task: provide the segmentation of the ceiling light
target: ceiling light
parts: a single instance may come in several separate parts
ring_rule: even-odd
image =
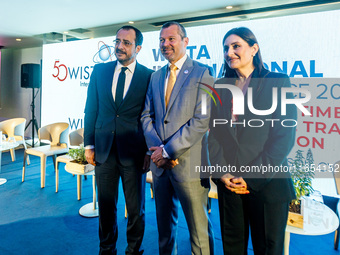
[[[22,40],[19,38],[17,38],[16,41],[20,42]]]
[[[134,24],[134,22],[132,21],[127,22],[130,24]]]
[[[234,7],[232,6],[227,6],[226,9],[232,9]]]

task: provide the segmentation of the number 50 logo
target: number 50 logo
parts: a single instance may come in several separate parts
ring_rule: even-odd
[[[68,72],[67,67],[63,64],[56,65],[60,62],[59,61],[55,61],[54,65],[54,69],[57,69],[57,73],[56,74],[52,74],[53,77],[58,79],[59,81],[63,81],[67,78]]]

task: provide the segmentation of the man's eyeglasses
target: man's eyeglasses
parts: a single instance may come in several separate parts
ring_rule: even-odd
[[[115,40],[113,41],[115,45],[116,46],[118,46],[121,42],[125,47],[129,47],[135,43],[132,43],[128,41]]]

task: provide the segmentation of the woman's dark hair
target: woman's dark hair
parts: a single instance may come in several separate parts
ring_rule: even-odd
[[[226,38],[233,34],[238,36],[248,43],[250,47],[254,45],[255,43],[258,44],[258,42],[255,36],[251,30],[245,27],[237,27],[239,28],[234,28],[228,31],[225,35],[222,42],[223,46]],[[260,73],[263,67],[264,69],[264,67],[261,55],[260,48],[256,54],[253,59],[253,63],[255,67],[256,70],[257,68]],[[224,62],[224,66],[223,75],[221,76],[228,77],[237,77],[236,71],[230,68],[226,62],[225,60]]]

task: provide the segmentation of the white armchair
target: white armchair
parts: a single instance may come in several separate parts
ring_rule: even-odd
[[[57,155],[64,154],[68,152],[68,147],[69,123],[55,123],[40,128],[38,132],[39,139],[40,143],[43,140],[47,140],[51,143],[48,145],[41,146],[28,149],[25,150],[24,157],[22,176],[22,182],[24,182],[25,176],[25,168],[27,155],[32,155],[37,156],[41,158],[41,188],[45,187],[46,163],[47,156],[53,156],[54,167],[56,165],[55,163]]]
[[[8,138],[14,137],[18,144],[22,144],[26,151],[26,149],[27,149],[24,137],[25,127],[26,123],[26,119],[24,118],[12,118],[14,119],[10,119],[0,122],[0,131],[7,135]],[[15,152],[15,148],[10,150],[12,161],[16,161]],[[29,159],[30,158],[27,158],[27,162],[28,166],[30,164]]]

